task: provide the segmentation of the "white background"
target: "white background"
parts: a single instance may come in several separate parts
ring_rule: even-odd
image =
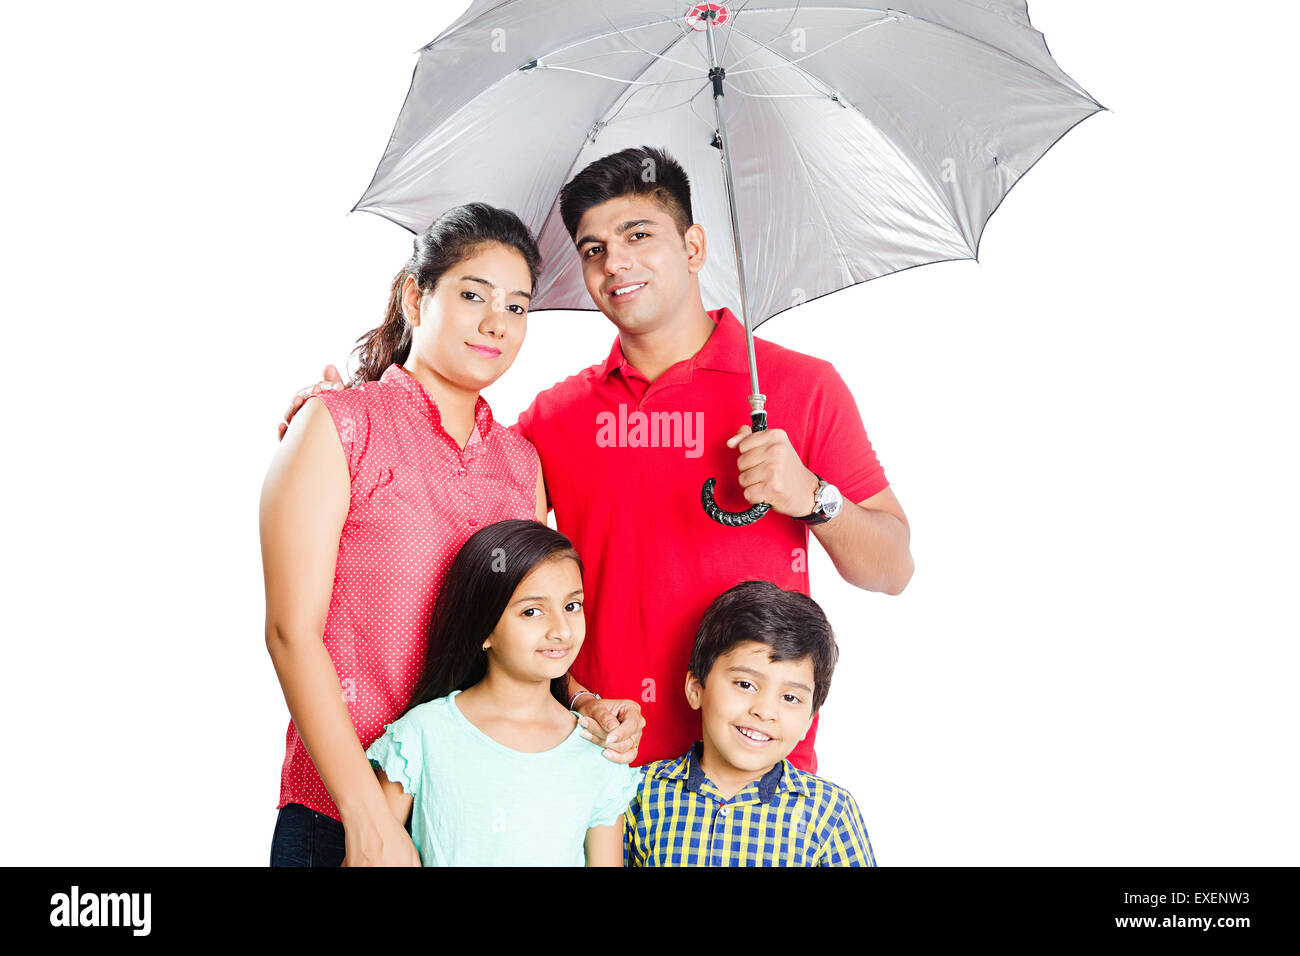
[[[857,591],[817,551],[813,591],[836,627],[843,653],[818,736],[823,774],[856,793],[881,864],[1297,864],[1296,311],[1290,283],[1296,251],[1293,5],[1034,1],[1029,12],[1060,65],[1107,107],[1064,138],[1014,189],[984,232],[980,259],[914,269],[829,296],[766,324],[759,335],[835,362],[854,392],[872,441],[911,523],[916,575],[901,597]],[[3,793],[5,864],[266,864],[288,713],[264,645],[257,502],[284,406],[379,319],[411,236],[378,216],[347,213],[369,182],[408,87],[415,51],[463,11],[463,3],[22,4],[5,11],[3,180],[4,452],[5,723],[11,752]],[[537,391],[606,355],[615,329],[595,312],[536,314],[520,361],[486,396],[508,424]],[[491,148],[529,150],[505,128]]]

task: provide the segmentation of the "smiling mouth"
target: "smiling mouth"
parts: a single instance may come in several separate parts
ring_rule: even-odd
[[[611,297],[617,299],[636,292],[645,287],[647,283],[643,282],[635,284],[621,287],[609,293]]]
[[[568,655],[571,649],[566,647],[557,649],[542,649],[537,652],[548,658],[557,659],[562,658]]]
[[[466,343],[470,348],[484,355],[491,357],[496,357],[501,354],[501,350],[492,347],[475,345],[468,343]]]
[[[752,728],[732,725],[737,733],[752,744],[759,745],[764,745],[773,741],[774,738]]]

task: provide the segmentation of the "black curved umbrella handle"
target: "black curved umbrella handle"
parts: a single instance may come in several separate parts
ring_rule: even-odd
[[[706,514],[715,521],[728,527],[740,527],[752,524],[765,515],[771,508],[771,504],[759,503],[742,512],[731,512],[722,508],[715,502],[713,491],[717,479],[709,478],[702,484],[701,501]],[[751,413],[753,432],[767,430],[766,411],[755,411]]]

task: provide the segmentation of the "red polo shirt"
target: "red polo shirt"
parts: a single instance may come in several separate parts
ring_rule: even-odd
[[[538,395],[514,427],[537,448],[558,529],[572,540],[585,565],[586,640],[570,671],[580,683],[605,697],[638,700],[647,721],[636,763],[680,757],[701,734],[700,716],[685,701],[684,682],[696,630],[708,605],[729,587],[749,579],[768,580],[787,590],[809,593],[807,566],[809,526],[774,511],[748,527],[729,528],[711,521],[700,506],[700,487],[709,476],[719,479],[714,498],[729,511],[748,509],[738,482],[737,452],[724,444],[741,425],[749,424],[749,377],[743,325],[726,308],[708,312],[718,326],[693,358],[677,363],[651,382],[625,361],[617,338],[606,361],[570,377]],[[850,392],[831,363],[755,338],[756,356],[771,427],[784,429],[805,465],[839,488],[845,499],[860,503],[888,485]],[[788,759],[798,768],[815,774],[817,719]],[[853,636],[845,621],[842,634]]]

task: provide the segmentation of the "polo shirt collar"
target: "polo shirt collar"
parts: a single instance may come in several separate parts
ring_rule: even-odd
[[[727,307],[706,311],[716,328],[704,345],[690,360],[692,369],[703,368],[748,375],[748,353],[743,325]],[[616,337],[612,348],[600,372],[601,379],[607,378],[615,370],[622,370],[625,376],[628,365],[622,351],[620,340]]]
[[[383,384],[399,388],[404,396],[404,401],[419,414],[425,416],[441,430],[441,414],[436,402],[428,393],[422,383],[398,363],[391,363],[383,373],[379,381]],[[489,405],[480,393],[475,406],[475,430],[471,433],[470,444],[474,444],[481,440],[486,441],[494,421]]]
[[[771,803],[778,791],[787,791],[808,795],[809,791],[803,779],[803,774],[783,759],[756,782],[759,799],[763,804]],[[683,780],[688,791],[699,794],[703,782],[708,779],[702,768],[702,741],[697,741],[688,752],[676,760],[667,763],[656,772],[656,777]],[[756,784],[751,782],[735,796],[740,796]]]

